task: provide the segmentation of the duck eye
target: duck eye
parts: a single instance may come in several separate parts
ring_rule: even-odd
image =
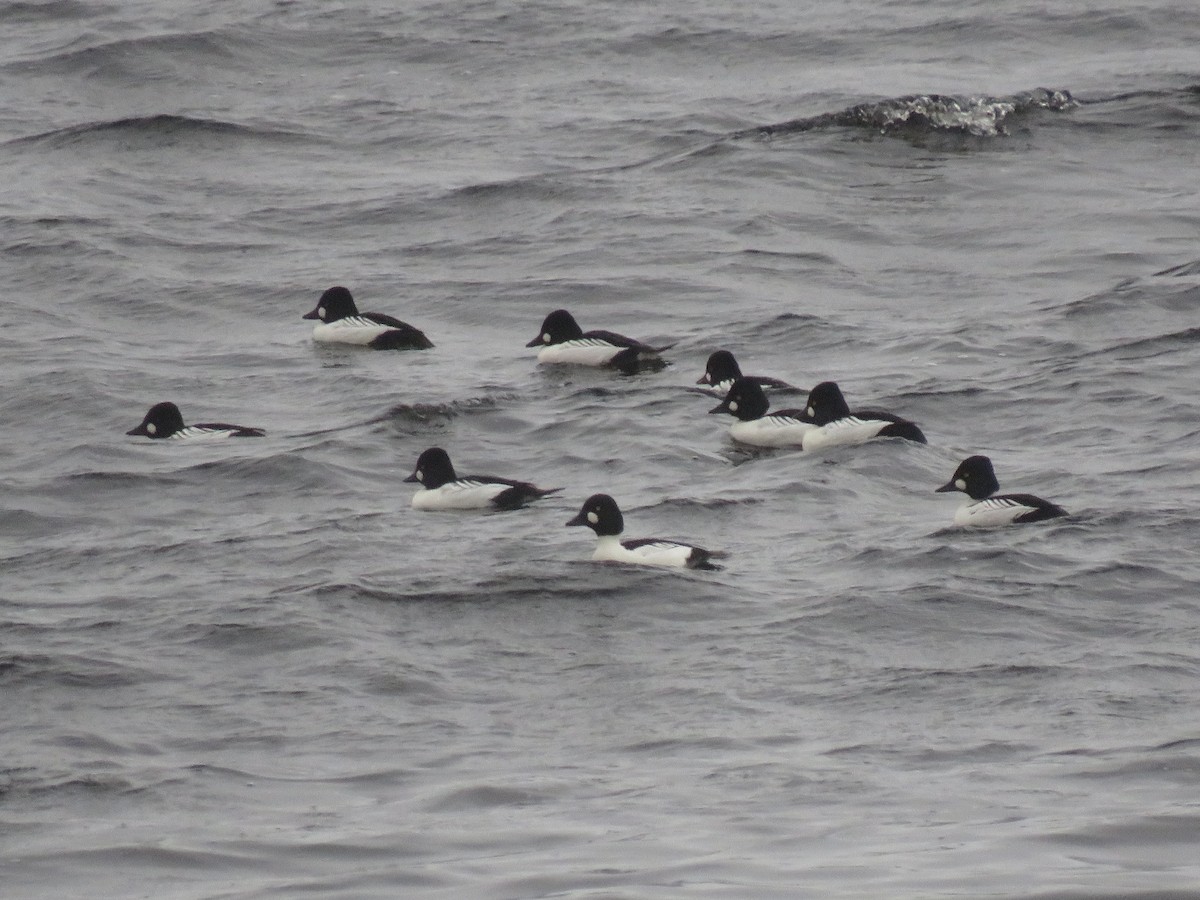
[[[736,412],[738,409],[738,405],[737,401],[729,401],[729,410],[732,412]]]
[[[147,424],[147,429],[148,433],[153,435],[157,433],[157,427],[153,423]]]
[[[597,524],[599,520],[599,516],[594,512],[588,512],[587,517],[589,523],[593,524]]]
[[[965,491],[967,486],[965,478],[959,478],[955,480],[954,484],[957,490],[961,491]]]

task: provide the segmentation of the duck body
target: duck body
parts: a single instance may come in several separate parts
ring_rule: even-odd
[[[261,437],[265,435],[265,430],[259,428],[221,423],[196,423],[192,425],[185,425],[180,411],[176,404],[168,401],[156,404],[150,408],[140,424],[125,434],[133,436],[143,436],[157,440],[197,441],[202,440],[220,440],[232,437]]]
[[[325,290],[314,309],[301,318],[318,321],[313,330],[313,340],[317,342],[356,345],[382,350],[431,349],[434,344],[418,329],[389,315],[372,312],[359,312],[350,291],[340,285]]]
[[[803,446],[805,450],[817,450],[832,447],[862,444],[877,437],[898,437],[918,443],[927,443],[925,436],[916,424],[890,412],[875,410],[851,411],[838,385],[833,382],[824,382],[814,387],[810,392],[805,411],[810,420],[817,426],[805,435]]]
[[[413,509],[427,511],[482,509],[509,511],[521,508],[537,499],[559,492],[562,488],[542,489],[531,483],[492,476],[457,476],[446,450],[430,447],[419,456],[414,472],[403,481],[422,485],[413,497],[411,503]]]
[[[685,543],[659,539],[638,539],[621,541],[617,536],[599,536],[592,559],[596,561],[609,561],[637,565],[645,565],[678,568],[716,568],[707,562],[711,557],[711,553]]]
[[[991,527],[1039,522],[1068,515],[1067,511],[1058,505],[1031,494],[998,494],[999,486],[989,457],[976,455],[963,460],[949,481],[935,492],[959,491],[967,494],[969,499],[955,512],[954,525],[972,527]]]
[[[549,314],[544,321],[537,337],[527,343],[526,347],[540,347],[537,358],[542,364],[569,364],[599,367],[607,366],[625,370],[633,370],[643,363],[663,363],[659,355],[672,345],[653,346],[611,331],[595,330],[584,332],[567,310],[556,310]]]
[[[566,523],[566,527],[579,526],[589,527],[597,534],[597,543],[592,559],[596,561],[606,561],[645,566],[715,570],[721,569],[712,560],[726,557],[723,552],[709,550],[683,542],[656,538],[625,540],[619,539],[624,527],[622,514],[614,499],[606,494],[595,494],[587,499],[577,516]]]
[[[743,376],[735,380],[722,402],[711,410],[710,414],[726,413],[738,419],[729,428],[730,437],[741,443],[753,446],[767,448],[802,447],[807,434],[816,427],[804,410],[787,409],[770,412],[765,392],[757,380],[751,377]]]
[[[744,375],[734,355],[728,350],[713,351],[707,359],[705,372],[695,384],[711,386],[713,395],[722,397],[726,396],[736,381],[741,378],[745,378],[759,386],[766,394],[787,392],[802,393],[799,389],[785,381],[768,376]]]

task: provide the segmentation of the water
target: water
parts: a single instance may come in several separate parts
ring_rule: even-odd
[[[6,751],[0,782],[0,886],[5,897],[994,897],[1199,896],[1197,642],[1197,200],[1200,22],[1188,3],[1034,8],[1008,0],[989,4],[496,4],[6,4],[2,5],[0,259],[8,303],[2,350],[0,679]],[[731,348],[747,369],[805,385],[837,379],[853,404],[889,407],[920,423],[930,446],[883,442],[811,456],[738,450],[691,386],[714,348]],[[505,515],[415,514],[404,478],[423,448],[444,445],[460,468],[567,488],[529,509]],[[731,553],[725,572],[673,574],[591,564],[591,533],[561,527],[594,490],[618,497],[631,535],[682,537]],[[583,325],[674,344],[666,371],[632,377],[540,368],[524,345],[555,307],[572,309]],[[1074,515],[1043,526],[966,534],[949,527],[957,500],[932,493],[971,452],[993,456],[1003,488],[1048,496]],[[428,332],[435,350],[401,355],[313,346],[303,312],[336,283]],[[264,426],[265,440],[177,447],[124,437],[152,403],[170,398],[189,420]]]

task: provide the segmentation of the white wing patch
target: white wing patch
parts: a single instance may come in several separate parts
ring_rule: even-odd
[[[600,339],[592,338],[581,338],[545,347],[538,352],[538,361],[547,364],[570,364],[600,366],[607,364],[623,349]]]
[[[491,500],[512,486],[506,484],[483,482],[471,479],[462,479],[434,489],[420,489],[413,495],[412,508],[418,510],[443,510],[482,509],[491,508]]]
[[[223,439],[231,437],[234,432],[226,429],[214,429],[195,426],[185,426],[184,428],[171,435],[169,439],[174,440],[190,440],[188,441]]]
[[[366,327],[387,328],[389,327],[364,317],[358,316],[344,318],[333,324],[333,327],[338,327],[361,328]]]
[[[1018,517],[1034,509],[1009,498],[989,498],[976,502],[967,503],[958,509],[955,516],[955,524],[964,526],[987,527],[1011,524]]]
[[[765,418],[778,427],[788,427],[796,425],[804,425],[808,430],[815,426],[811,423],[804,422],[794,417],[768,414]]]

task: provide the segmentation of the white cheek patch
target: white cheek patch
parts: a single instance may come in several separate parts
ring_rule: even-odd
[[[543,343],[549,344],[551,340],[551,337],[549,333],[543,333],[541,337]]]
[[[807,415],[811,418],[815,418],[815,410],[813,406],[808,406],[806,410]]]
[[[587,515],[588,522],[594,525],[598,523],[599,519],[598,515],[594,512],[589,512]]]
[[[152,434],[152,435],[157,433],[157,427],[152,423],[147,425],[147,429],[148,433]]]
[[[326,317],[326,310],[322,305],[317,311],[319,317],[323,322]]]
[[[423,483],[423,471],[419,469],[415,473],[415,477],[419,482]]]
[[[965,492],[967,487],[965,479],[960,478],[955,480],[954,484],[957,490]]]
[[[738,405],[737,401],[731,401],[729,404],[729,408],[731,412],[736,412],[738,409]]]

